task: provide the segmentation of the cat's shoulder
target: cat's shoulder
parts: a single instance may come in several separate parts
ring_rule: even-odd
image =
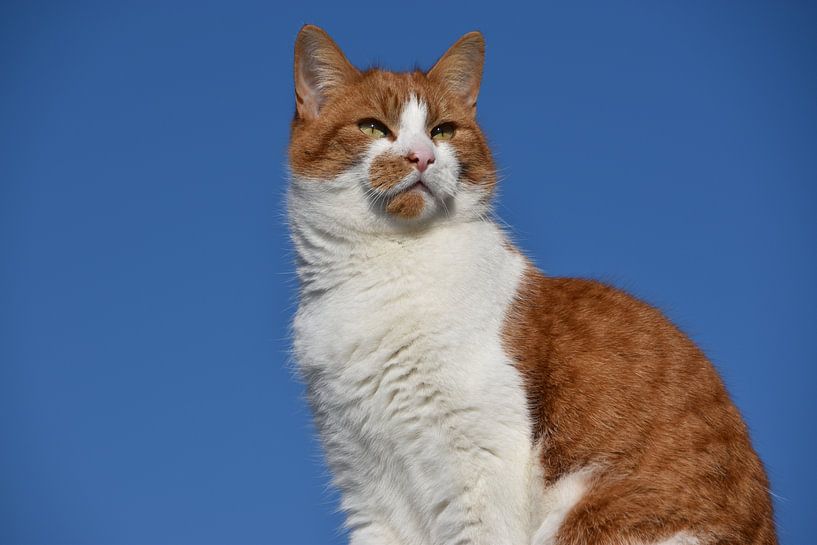
[[[586,359],[592,355],[603,356],[606,361],[619,361],[638,366],[695,365],[706,358],[689,338],[656,307],[623,290],[598,280],[577,278],[550,277],[529,266],[520,284],[514,302],[506,318],[505,331],[505,344],[513,352],[515,360],[547,360],[557,354],[570,359]]]
[[[595,279],[548,276],[528,265],[518,288],[514,308],[516,316],[524,316],[528,319],[540,319],[556,325],[562,320],[573,326],[595,324],[609,328],[617,324],[630,328],[637,323],[652,323],[656,325],[668,322],[660,310],[654,306],[623,290],[608,283]]]

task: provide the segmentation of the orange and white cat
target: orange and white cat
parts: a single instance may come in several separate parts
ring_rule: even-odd
[[[295,43],[296,114],[291,129],[288,209],[300,283],[299,306],[294,323],[294,348],[354,545],[535,545],[776,544],[767,479],[740,417],[713,368],[701,351],[656,309],[614,288],[592,281],[545,277],[516,249],[490,216],[496,173],[490,150],[475,118],[485,45],[479,32],[466,34],[427,72],[398,73],[355,69],[327,34],[315,26],[302,28]]]

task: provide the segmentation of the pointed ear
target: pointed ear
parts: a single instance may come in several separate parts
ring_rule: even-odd
[[[462,98],[470,108],[475,109],[483,68],[485,47],[483,38],[481,33],[475,31],[464,35],[440,58],[427,74],[428,78],[442,82],[453,92]]]
[[[312,25],[305,25],[300,31],[295,42],[294,76],[297,116],[306,120],[316,118],[329,93],[338,86],[352,79],[360,73],[349,63],[340,49],[324,30]]]

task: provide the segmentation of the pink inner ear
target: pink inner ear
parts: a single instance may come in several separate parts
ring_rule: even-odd
[[[317,27],[307,25],[301,31],[296,39],[295,50],[295,72],[296,106],[299,116],[305,119],[311,119],[317,117],[320,109],[325,100],[326,91],[351,79],[359,73],[349,62],[340,49],[324,31]]]
[[[296,106],[299,116],[305,119],[313,119],[317,117],[319,112],[322,101],[319,92],[315,86],[309,84],[300,69],[297,74],[295,83],[296,91]]]
[[[464,36],[450,48],[428,72],[428,77],[442,82],[465,100],[469,107],[475,107],[482,73],[484,58],[484,42],[481,35],[477,32],[472,32]]]

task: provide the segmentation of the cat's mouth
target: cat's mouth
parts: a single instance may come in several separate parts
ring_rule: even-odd
[[[421,177],[409,177],[386,191],[386,194],[393,198],[402,194],[415,194],[421,196],[424,192],[428,197],[437,198],[437,194],[429,183]]]
[[[431,195],[432,195],[430,188],[426,185],[422,179],[420,179],[405,191],[423,191]]]

